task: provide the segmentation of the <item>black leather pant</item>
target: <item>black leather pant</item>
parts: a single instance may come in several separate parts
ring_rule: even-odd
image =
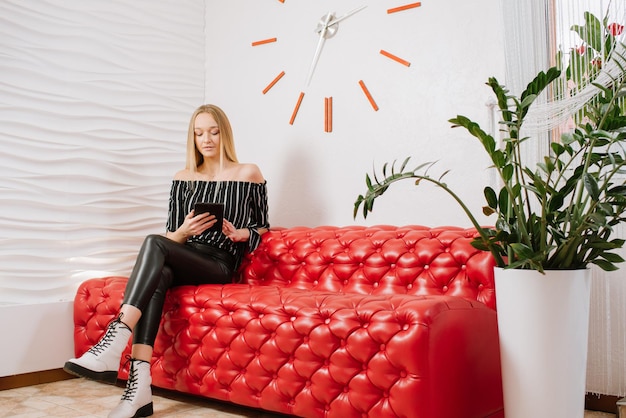
[[[185,285],[196,285],[208,283],[228,283],[232,282],[234,263],[232,257],[224,251],[205,245],[181,244],[160,235],[148,235],[144,241],[127,284],[122,304],[130,304],[137,308],[143,313],[133,332],[133,343],[153,346],[160,323],[166,292],[170,287]]]

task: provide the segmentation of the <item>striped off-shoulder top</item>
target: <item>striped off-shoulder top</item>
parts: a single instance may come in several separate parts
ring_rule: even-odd
[[[226,251],[235,257],[237,267],[239,266],[246,251],[252,251],[258,247],[261,239],[257,229],[269,227],[266,183],[259,183],[240,181],[197,181],[173,180],[170,195],[168,217],[166,226],[168,231],[173,232],[177,230],[184,221],[185,216],[192,210],[196,202],[205,202],[224,203],[224,218],[231,222],[237,229],[246,228],[250,229],[250,239],[246,242],[234,243],[220,231],[214,232],[205,232],[199,235],[190,237],[188,241],[211,245]]]

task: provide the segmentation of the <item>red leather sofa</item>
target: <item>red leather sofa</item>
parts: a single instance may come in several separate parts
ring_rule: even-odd
[[[454,227],[431,228],[420,226],[328,227],[298,227],[266,232],[258,249],[246,258],[241,269],[241,284],[188,286],[169,290],[152,362],[153,386],[300,417],[366,417],[463,418],[504,417],[503,407],[492,256],[469,245],[476,231]],[[78,357],[98,340],[119,308],[127,278],[110,277],[87,280],[79,287],[75,300],[75,353]],[[122,362],[119,378],[128,378]]]

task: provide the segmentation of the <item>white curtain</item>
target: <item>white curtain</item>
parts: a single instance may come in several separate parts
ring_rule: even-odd
[[[517,0],[515,1],[503,1],[502,6],[504,14],[506,70],[506,85],[513,94],[518,95],[523,91],[530,80],[541,70],[545,70],[550,67],[549,36],[550,28],[548,14],[550,0]]]
[[[536,76],[539,71],[546,71],[553,63],[550,52],[550,4],[551,0],[516,0],[502,2],[504,16],[505,36],[505,54],[506,70],[504,83],[512,95],[519,96],[523,92],[530,81]],[[549,149],[549,133],[541,133],[534,135],[534,140],[523,143],[521,147],[522,157],[529,167],[543,160],[543,156]],[[541,98],[537,101],[546,99]]]

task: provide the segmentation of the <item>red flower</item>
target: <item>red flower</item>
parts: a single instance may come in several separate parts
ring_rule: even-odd
[[[580,55],[583,55],[585,53],[586,49],[585,45],[582,45],[576,48],[576,52]]]
[[[616,36],[617,36],[623,33],[624,27],[625,26],[617,23],[612,23],[608,25],[607,28],[611,35]]]

